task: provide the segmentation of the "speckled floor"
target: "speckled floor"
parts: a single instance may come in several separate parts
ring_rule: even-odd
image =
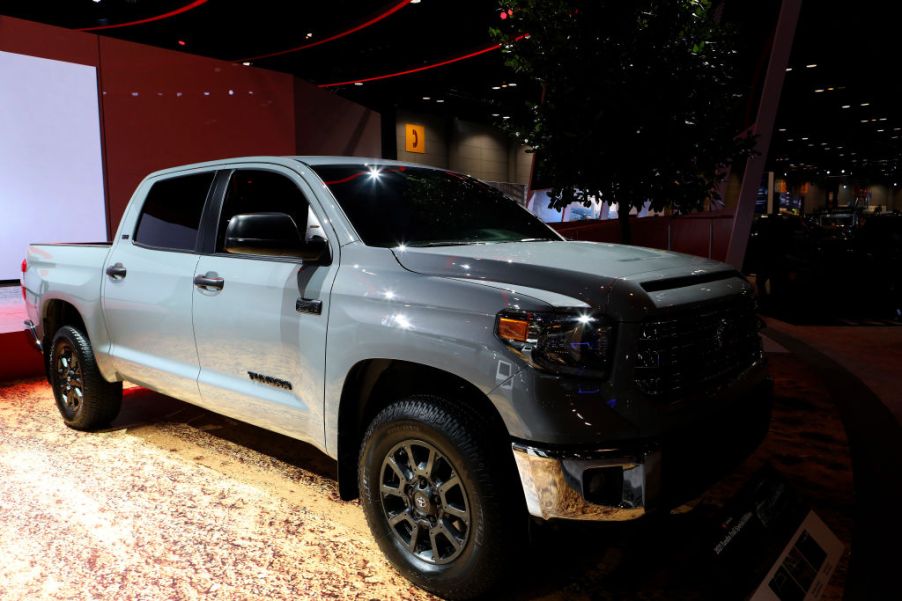
[[[425,599],[431,597],[407,583],[383,559],[367,529],[359,505],[338,500],[333,462],[311,447],[141,389],[127,390],[123,413],[109,432],[86,434],[67,429],[59,419],[48,386],[40,380],[0,384],[0,600],[63,599]],[[848,544],[851,530],[849,510],[853,503],[848,451],[842,427],[825,391],[790,354],[773,354],[772,365],[779,397],[768,441],[735,474],[717,486],[695,512],[639,524],[562,527],[543,532],[539,548],[512,551],[523,556],[526,568],[512,585],[512,598],[555,600],[612,599],[706,599],[706,587],[686,576],[687,551],[699,529],[716,519],[717,511],[764,462],[771,463],[800,490],[832,529]],[[841,598],[846,566],[844,558],[823,598],[833,601]]]

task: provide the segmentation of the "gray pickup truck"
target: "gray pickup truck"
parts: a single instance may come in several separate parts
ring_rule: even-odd
[[[30,331],[44,354],[48,377],[65,424],[83,431],[107,426],[119,412],[125,380],[314,445],[338,461],[339,490],[344,499],[360,497],[370,528],[389,560],[414,583],[447,597],[466,598],[484,594],[504,580],[530,519],[629,520],[675,507],[695,497],[754,449],[768,430],[771,386],[765,369],[751,287],[733,268],[715,261],[651,249],[565,240],[500,192],[470,177],[443,170],[383,160],[333,157],[251,157],[184,166],[151,174],[137,188],[111,244],[36,244],[29,247],[23,277]]]

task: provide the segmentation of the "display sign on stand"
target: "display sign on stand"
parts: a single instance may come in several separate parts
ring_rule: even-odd
[[[767,575],[750,601],[813,601],[819,599],[835,568],[844,550],[844,545],[819,517],[811,510]]]

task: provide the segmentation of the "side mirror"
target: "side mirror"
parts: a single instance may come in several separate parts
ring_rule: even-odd
[[[317,262],[328,249],[327,241],[318,237],[305,243],[302,238],[295,222],[292,217],[284,213],[267,212],[234,215],[230,220],[226,229],[223,247],[226,253],[290,257],[296,257],[309,262]]]

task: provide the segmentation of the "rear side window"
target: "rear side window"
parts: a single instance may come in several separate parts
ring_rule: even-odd
[[[295,183],[287,177],[275,172],[260,170],[238,170],[231,176],[225,198],[220,219],[216,250],[222,253],[228,221],[235,215],[252,213],[271,212],[285,213],[292,217],[302,236],[309,231],[311,225],[308,221],[309,209],[307,199]]]
[[[134,238],[137,243],[159,248],[191,251],[195,250],[201,216],[210,186],[215,174],[211,172],[164,179],[153,184],[144,203]]]

